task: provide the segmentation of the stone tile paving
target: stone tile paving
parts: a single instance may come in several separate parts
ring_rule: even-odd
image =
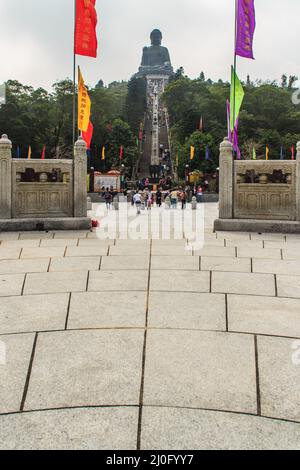
[[[217,215],[217,204],[205,205],[205,247],[187,251],[184,240],[125,240],[122,233],[111,240],[99,240],[97,232],[0,233],[0,449],[300,449],[300,235],[212,232],[212,222]]]

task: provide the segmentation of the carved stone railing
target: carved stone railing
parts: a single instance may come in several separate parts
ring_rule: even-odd
[[[257,160],[234,160],[232,144],[225,138],[220,147],[220,195],[219,218],[214,225],[219,229],[230,229],[235,230],[239,227],[246,227],[245,223],[239,225],[237,221],[246,220],[250,222],[247,227],[251,227],[250,221],[270,221],[297,222],[300,228],[300,141],[297,146],[297,157],[295,161],[272,160],[267,161]],[[230,219],[235,224],[229,224]]]
[[[41,227],[44,219],[58,219],[62,229],[66,226],[74,228],[90,227],[90,221],[87,217],[86,161],[86,144],[81,138],[75,143],[74,160],[55,160],[13,159],[11,154],[12,144],[4,134],[0,140],[0,229],[6,229],[7,226],[16,227],[16,224],[10,224],[9,220],[13,221],[26,219],[25,227],[30,227],[30,220],[34,229],[34,220],[38,220]],[[64,224],[65,219],[70,219]],[[59,227],[57,221],[55,227]]]

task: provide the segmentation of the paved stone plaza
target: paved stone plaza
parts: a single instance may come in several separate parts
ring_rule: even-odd
[[[27,233],[0,233],[0,341],[3,363],[0,367],[0,445],[2,449],[44,448],[121,449],[300,449],[300,236],[238,233],[213,233],[213,222],[217,215],[217,205],[205,205],[205,243],[203,249],[187,251],[184,240],[153,240],[135,241],[116,239],[101,242],[95,233],[83,232]]]

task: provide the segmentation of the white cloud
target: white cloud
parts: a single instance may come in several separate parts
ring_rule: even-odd
[[[156,26],[162,30],[165,44],[169,49],[174,67],[183,66],[189,75],[198,76],[201,70],[214,79],[229,79],[233,50],[234,0],[152,0],[148,2],[137,0],[97,0],[99,48],[99,56],[97,60],[78,58],[87,81],[94,85],[101,77],[107,83],[114,80],[128,79],[137,69],[141,59],[142,47],[148,44],[150,31]],[[0,54],[1,59],[0,82],[12,77],[28,84],[49,88],[54,81],[72,75],[73,11],[74,0],[0,0],[0,10],[2,26],[0,32]],[[295,19],[300,17],[300,0],[256,0],[257,18],[257,29],[255,37],[255,49],[256,61],[238,59],[239,74],[243,79],[249,73],[253,79],[262,78],[279,79],[282,74],[300,74],[300,63],[298,51],[298,31],[294,25]]]

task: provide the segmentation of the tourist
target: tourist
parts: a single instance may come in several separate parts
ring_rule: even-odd
[[[202,203],[203,201],[203,190],[201,184],[198,188],[197,193],[197,201],[198,203]]]
[[[111,207],[113,197],[111,192],[108,187],[105,192],[104,197],[106,205],[106,208],[109,210]]]
[[[170,196],[171,200],[171,208],[173,209],[177,209],[178,199],[178,193],[176,189],[175,189],[171,192]]]
[[[142,201],[142,197],[140,193],[138,192],[134,195],[133,199],[137,209],[137,214],[140,215],[141,211]]]
[[[182,206],[182,210],[184,210],[186,207],[187,199],[187,195],[185,191],[183,189],[180,193],[180,198]]]
[[[161,207],[162,203],[162,193],[160,189],[161,188],[159,188],[156,195],[156,203],[159,208]]]
[[[151,192],[150,190],[147,196],[147,210],[151,210],[152,208],[153,201],[153,197]]]

